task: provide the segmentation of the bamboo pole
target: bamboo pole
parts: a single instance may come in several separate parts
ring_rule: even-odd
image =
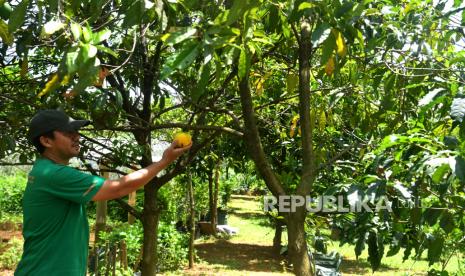
[[[191,270],[194,266],[194,251],[195,229],[195,219],[194,198],[194,194],[192,182],[192,177],[190,171],[190,169],[188,169],[188,189],[189,201],[190,213],[189,222],[190,234],[189,249],[188,253],[189,259],[189,267]]]
[[[129,206],[134,207],[136,204],[136,191],[134,191],[129,194],[128,203]],[[129,224],[133,224],[135,220],[135,217],[130,213],[128,213],[128,222]]]
[[[105,229],[106,224],[107,208],[107,202],[106,200],[104,201],[97,201],[96,204],[96,220],[95,224],[94,243],[95,268],[97,273],[98,273],[99,266],[98,259],[98,243],[100,239],[100,232]],[[109,175],[109,172],[103,170],[107,169],[108,168],[104,165],[100,165],[100,170],[103,171],[101,175],[103,177],[107,179],[108,179]]]

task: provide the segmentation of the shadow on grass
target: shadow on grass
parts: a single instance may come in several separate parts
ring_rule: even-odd
[[[244,209],[231,207],[233,208],[229,208],[230,214],[236,216],[242,220],[251,220],[257,222],[258,225],[268,227],[273,227],[273,225],[268,217],[263,213],[258,213],[244,212]]]
[[[258,201],[260,197],[256,196],[243,195],[233,194],[235,195],[231,195],[231,198],[235,199],[239,199],[251,201]]]
[[[199,244],[195,246],[198,256],[203,260],[214,265],[221,265],[233,270],[240,270],[260,272],[267,272],[272,271],[281,272],[285,271],[281,262],[285,259],[273,250],[272,246],[268,246],[252,244],[234,243],[224,240],[218,240],[214,243]]]
[[[363,259],[356,260],[352,259],[343,259],[342,263],[340,268],[342,273],[347,273],[359,275],[363,275],[367,273],[372,273],[371,265],[370,264],[367,260]],[[377,271],[393,271],[391,270],[393,269],[386,265],[382,264],[381,265]]]

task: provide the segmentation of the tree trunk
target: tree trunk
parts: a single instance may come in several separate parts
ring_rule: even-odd
[[[306,212],[305,207],[297,207],[295,213],[289,213],[289,217],[287,225],[288,235],[288,249],[290,262],[293,264],[294,273],[299,276],[314,276],[314,271],[313,266],[309,257],[306,239],[305,228],[305,220]]]
[[[283,220],[281,219],[275,219],[275,234],[273,240],[273,248],[278,252],[280,252],[281,248],[282,240],[282,233],[283,227],[285,224]]]
[[[219,184],[220,170],[221,160],[218,160],[215,167],[214,174],[214,187],[213,200],[213,204],[211,212],[211,223],[215,233],[216,235],[216,228],[218,220],[218,211],[217,213],[218,208],[218,204]]]
[[[211,230],[213,235],[216,235],[216,226],[215,228],[213,222],[214,204],[214,195],[213,186],[214,178],[213,173],[214,175],[214,169],[211,169],[209,172],[208,180],[209,194],[209,211]]]
[[[310,26],[307,21],[303,21],[301,27],[301,36],[299,40],[299,110],[302,129],[302,159],[303,163],[301,180],[296,191],[298,195],[304,196],[310,194],[311,189],[315,174],[314,158],[312,140],[312,130],[310,126],[310,117],[309,113],[310,109],[310,66],[309,62],[312,49],[310,35]],[[286,195],[280,180],[272,168],[269,161],[266,157],[261,141],[256,121],[250,89],[248,71],[245,76],[239,81],[239,89],[241,101],[242,113],[244,121],[244,139],[249,153],[266,184],[274,196]],[[294,267],[294,271],[296,275],[313,275],[314,271],[308,256],[306,243],[304,226],[306,213],[306,208],[303,206],[296,209],[296,213],[288,213],[288,246],[290,259]]]
[[[189,225],[190,232],[189,249],[188,253],[189,261],[189,267],[191,270],[194,266],[194,251],[195,229],[195,223],[194,194],[192,182],[192,177],[190,171],[188,174],[188,184],[189,206],[190,210]]]
[[[300,182],[296,190],[296,195],[304,197],[310,194],[316,173],[315,166],[315,157],[313,151],[313,130],[310,121],[310,102],[311,98],[310,83],[310,70],[311,72],[310,62],[312,50],[311,39],[311,30],[310,25],[305,18],[301,23],[301,29],[299,47],[299,110],[302,132],[302,160],[303,162],[301,178]],[[289,258],[293,265],[295,275],[314,275],[314,270],[312,262],[309,258],[305,232],[306,205],[295,208],[297,211],[289,213],[288,226],[288,242]]]
[[[160,211],[157,207],[157,200],[156,196],[157,192],[152,182],[144,187],[145,193],[144,207],[143,216],[143,228],[144,232],[143,243],[143,251],[141,272],[142,272],[141,276],[151,276],[156,275],[157,270],[157,261],[158,263],[157,254],[157,237],[158,231],[159,215]]]
[[[271,191],[274,196],[285,195],[285,193],[280,180],[273,170],[265,154],[261,141],[255,116],[251,94],[248,73],[244,78],[240,80],[239,89],[241,101],[242,113],[244,120],[244,142],[246,143],[247,149],[259,172],[269,190]]]

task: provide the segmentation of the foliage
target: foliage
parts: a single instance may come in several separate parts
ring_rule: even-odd
[[[158,265],[159,271],[163,271],[176,270],[185,265],[187,261],[188,247],[188,243],[189,239],[187,235],[178,232],[175,228],[173,223],[165,223],[161,222],[159,225],[158,236],[158,242],[159,246],[158,255]]]
[[[253,165],[251,162],[247,162],[240,168],[230,169],[222,175],[223,186],[228,187],[229,194],[225,191],[223,194],[226,199],[230,197],[231,192],[235,194],[258,194],[262,193],[265,189],[265,185],[262,179],[259,178],[255,173]],[[224,201],[228,203],[228,200]]]
[[[4,269],[11,270],[15,269],[20,260],[20,259],[22,255],[23,245],[22,241],[16,238],[12,238],[9,242],[5,244],[5,248],[0,248],[0,269]]]
[[[7,4],[0,22],[2,68],[0,69],[1,87],[0,122],[0,159],[12,155],[22,163],[29,162],[33,155],[26,138],[28,120],[36,109],[62,107],[74,116],[89,118],[95,123],[86,134],[83,150],[94,161],[105,155],[113,169],[137,163],[144,167],[151,162],[152,137],[159,141],[167,140],[171,129],[193,130],[194,145],[202,144],[204,151],[197,150],[189,160],[195,174],[197,208],[200,213],[208,206],[206,181],[215,163],[221,160],[233,160],[231,164],[258,157],[245,152],[244,139],[237,139],[246,129],[237,90],[240,81],[248,78],[260,141],[266,152],[270,165],[285,193],[295,193],[306,174],[304,161],[305,129],[311,129],[312,162],[317,170],[310,195],[358,195],[372,201],[385,194],[396,207],[413,202],[412,198],[421,197],[430,208],[395,208],[393,214],[379,213],[348,214],[328,216],[334,225],[344,230],[344,241],[355,244],[357,256],[367,247],[373,269],[378,268],[385,254],[398,254],[400,247],[406,248],[405,257],[427,249],[430,263],[446,261],[451,250],[462,250],[463,216],[463,116],[464,50],[458,44],[463,42],[464,15],[461,1],[343,1],[339,0],[297,1],[222,1],[213,4],[200,1],[110,1],[32,2],[24,0]],[[145,198],[167,208],[170,218],[186,207],[173,204],[174,197],[185,204],[183,188],[175,187],[176,196],[171,197],[169,192]],[[300,73],[299,49],[310,40],[309,72],[306,77]],[[238,184],[245,185],[252,170],[232,164],[236,173],[247,172],[246,181],[225,180],[224,199]],[[151,188],[154,192],[181,172],[186,163],[180,163],[163,178],[156,178]],[[310,110],[300,111],[296,89],[311,89]],[[307,220],[310,225],[323,225],[325,216],[310,215]],[[309,39],[300,41],[303,21],[309,24]],[[234,139],[218,135],[220,131],[235,134]],[[219,137],[221,142],[201,144]],[[383,249],[387,243],[392,245],[390,251]],[[90,140],[101,136],[105,142]],[[300,121],[309,113],[309,122]]]
[[[14,175],[6,175],[0,179],[0,209],[2,213],[19,214],[22,212],[22,199],[25,188],[27,182],[25,173],[17,171]]]
[[[107,271],[109,259],[104,257],[114,250],[119,251],[121,247],[121,242],[124,241],[127,249],[128,266],[132,271],[139,267],[141,245],[142,247],[143,231],[140,223],[130,225],[126,223],[117,222],[109,225],[111,230],[107,232],[102,232],[99,244],[99,248],[104,249],[99,253],[100,259],[99,271]],[[166,223],[162,221],[159,225],[158,234],[158,243],[159,247],[158,254],[158,271],[177,270],[186,263],[187,257],[187,245],[188,239],[187,235],[177,232],[173,223]],[[122,270],[121,265],[118,269]]]
[[[142,228],[140,224],[130,224],[117,222],[109,224],[110,231],[106,232],[105,231],[101,232],[99,242],[96,246],[102,249],[98,254],[99,262],[99,271],[107,271],[110,266],[109,265],[110,260],[107,256],[112,252],[121,251],[121,242],[125,242],[127,253],[127,263],[129,269],[133,269],[139,266],[142,235]]]

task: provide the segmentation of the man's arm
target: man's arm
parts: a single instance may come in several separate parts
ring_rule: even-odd
[[[161,171],[191,147],[191,145],[181,148],[175,148],[177,143],[173,142],[164,152],[162,158],[159,162],[155,162],[148,166],[137,171],[128,174],[118,179],[114,180],[107,179],[99,190],[92,199],[94,201],[108,200],[122,197],[132,192],[145,185]]]

